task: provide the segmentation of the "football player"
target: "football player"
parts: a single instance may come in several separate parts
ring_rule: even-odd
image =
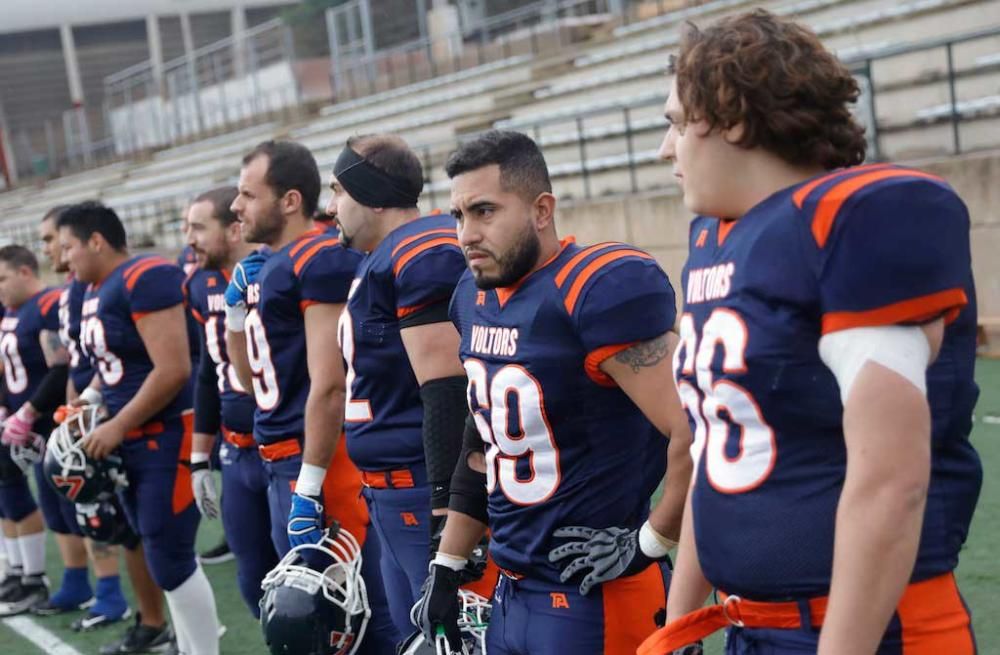
[[[478,502],[451,513],[417,613],[428,640],[443,626],[453,649],[458,647],[456,575],[485,526],[487,501],[491,554],[502,570],[487,635],[487,649],[491,654],[632,653],[652,628],[665,603],[665,570],[661,566],[678,535],[690,471],[690,429],[670,377],[670,355],[676,345],[674,294],[667,276],[650,255],[618,242],[582,247],[556,236],[555,202],[544,157],[533,140],[517,132],[492,131],[462,145],[449,159],[445,169],[452,179],[452,212],[458,223],[458,239],[469,265],[451,301],[451,316],[461,336],[461,355],[468,377],[468,402],[486,452]],[[649,499],[667,472],[664,496],[651,515]],[[458,465],[467,466],[471,443]]]
[[[944,180],[928,173],[887,164],[863,165],[866,136],[848,109],[860,92],[850,72],[803,26],[759,10],[684,34],[665,111],[669,124],[660,155],[672,162],[687,208],[698,215],[691,224],[689,257],[683,272],[685,300],[674,374],[695,431],[695,473],[670,594],[667,625],[640,652],[662,654],[723,626],[735,624],[728,637],[727,653],[975,653],[971,622],[952,575],[973,514],[982,479],[980,460],[968,439],[978,390],[974,380],[976,314],[966,206]],[[688,616],[701,608],[712,585],[724,602]]]
[[[258,617],[262,579],[279,562],[271,538],[271,521],[268,513],[267,478],[253,435],[254,400],[241,384],[229,359],[225,345],[225,308],[224,293],[235,265],[252,252],[252,247],[243,240],[240,224],[230,208],[238,193],[236,187],[221,187],[199,195],[187,210],[188,241],[198,260],[199,267],[185,282],[185,293],[190,310],[201,326],[201,354],[195,386],[194,405],[194,437],[191,459],[193,492],[201,514],[210,519],[222,517],[223,528],[236,558],[240,592],[254,616]],[[224,440],[219,449],[223,490],[221,504],[208,462],[218,432]]]
[[[0,503],[3,509],[5,536],[20,550],[22,571],[18,583],[8,587],[0,598],[0,616],[19,614],[36,606],[47,612],[78,609],[92,601],[92,590],[87,577],[86,556],[80,539],[72,506],[45,483],[37,485],[39,505],[46,525],[56,533],[66,566],[82,565],[66,575],[57,596],[49,604],[47,583],[44,577],[45,536],[40,516],[21,467],[27,470],[29,462],[18,453],[40,454],[43,441],[53,427],[51,414],[62,402],[67,373],[67,355],[58,338],[58,289],[47,289],[38,276],[38,263],[31,251],[20,245],[0,247],[0,300],[7,309],[0,323],[0,352],[6,384],[5,408],[10,415],[4,420],[0,446]],[[44,481],[36,456],[34,467],[37,481]],[[15,574],[18,561],[14,559]]]
[[[268,141],[259,145],[244,158],[239,181],[239,194],[231,206],[240,221],[244,240],[266,246],[268,253],[255,253],[237,264],[226,292],[228,353],[244,387],[252,390],[256,403],[254,433],[267,475],[272,540],[279,555],[284,556],[292,546],[320,542],[326,525],[335,520],[362,544],[363,571],[373,618],[363,649],[375,653],[391,653],[399,636],[392,624],[378,572],[379,546],[377,538],[366,538],[369,520],[361,495],[361,475],[347,456],[345,441],[340,439],[344,414],[345,374],[337,338],[337,324],[361,255],[340,246],[337,238],[314,226],[311,218],[318,204],[321,184],[316,162],[309,150],[297,143]]]
[[[156,256],[131,256],[127,250],[125,229],[114,211],[96,202],[85,202],[66,209],[57,221],[63,253],[79,280],[89,283],[82,308],[81,343],[98,375],[81,397],[93,398],[99,393],[109,416],[86,439],[83,447],[89,456],[99,460],[117,449],[121,454],[130,483],[124,494],[125,511],[140,537],[152,577],[165,591],[181,653],[216,655],[218,651],[218,624],[212,587],[194,558],[194,543],[199,515],[192,496],[190,479],[191,419],[190,365],[182,295],[183,272],[171,262]]]
[[[56,535],[64,565],[63,586],[47,602],[32,609],[37,614],[53,614],[65,611],[74,604],[59,597],[72,598],[74,588],[89,588],[87,577],[87,556],[89,550],[97,579],[94,605],[88,609],[87,615],[73,623],[81,629],[91,629],[129,616],[128,605],[122,593],[118,571],[118,551],[116,546],[80,539],[79,523],[75,519],[76,511],[71,502],[59,495],[61,513],[72,534],[61,534],[59,529],[50,528]],[[78,395],[77,390],[86,388],[94,376],[88,358],[81,356],[78,344],[82,303],[86,285],[70,275],[67,283],[61,289],[58,304],[59,338],[68,355],[68,373],[64,399],[72,402]],[[55,273],[69,275],[69,270],[59,247],[56,218],[67,207],[61,206],[49,211],[40,223],[39,230],[42,248]]]
[[[447,512],[450,478],[458,458],[467,409],[465,401],[466,378],[458,353],[458,335],[446,312],[455,285],[466,268],[450,215],[420,216],[417,204],[424,180],[421,162],[401,138],[389,135],[373,135],[349,139],[330,177],[333,194],[326,212],[340,224],[341,244],[367,253],[356,274],[345,309],[340,316],[339,340],[348,367],[345,421],[348,454],[363,474],[364,494],[382,549],[382,575],[394,620],[403,635],[413,630],[409,614],[426,576],[432,535],[438,535]],[[493,584],[482,590],[488,597]]]

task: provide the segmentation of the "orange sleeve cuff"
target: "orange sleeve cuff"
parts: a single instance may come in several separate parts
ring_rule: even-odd
[[[954,288],[902,301],[874,309],[857,312],[833,312],[822,315],[822,333],[826,334],[851,328],[868,327],[925,322],[943,315],[947,324],[953,322],[958,316],[962,308],[969,302],[963,289]]]
[[[584,364],[585,372],[592,381],[601,386],[612,388],[618,386],[614,379],[609,376],[600,369],[600,365],[609,358],[633,346],[639,342],[632,342],[624,344],[619,344],[601,347],[591,352],[586,356]]]

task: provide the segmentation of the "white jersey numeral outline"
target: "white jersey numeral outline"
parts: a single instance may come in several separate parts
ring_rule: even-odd
[[[122,380],[124,372],[123,361],[108,348],[104,324],[98,316],[92,315],[83,319],[81,326],[81,333],[80,338],[82,347],[96,362],[102,383],[108,386],[115,386]]]
[[[496,371],[491,382],[485,363],[475,359],[467,359],[464,364],[468,377],[468,391],[470,407],[481,437],[486,445],[487,490],[491,494],[498,484],[509,501],[517,505],[535,505],[547,501],[557,490],[561,481],[559,451],[544,409],[544,396],[540,382],[519,364],[509,364]],[[525,457],[532,475],[528,479],[517,476],[517,462]],[[515,410],[518,421],[517,434],[510,434],[511,410]],[[487,410],[491,414],[488,420],[484,414]]]
[[[265,328],[256,307],[249,310],[245,323],[245,334],[247,342],[247,356],[252,375],[252,383],[255,399],[259,409],[266,411],[272,410],[279,404],[280,396],[276,371],[272,358]]]
[[[774,468],[777,454],[775,434],[752,395],[746,388],[728,379],[713,380],[712,365],[718,345],[722,347],[722,369],[727,374],[744,374],[747,370],[745,355],[748,343],[748,332],[745,322],[735,311],[725,308],[715,308],[703,327],[700,342],[692,315],[685,312],[680,321],[680,342],[675,352],[673,364],[681,403],[688,412],[695,427],[691,452],[696,471],[703,453],[706,458],[706,472],[709,483],[720,493],[739,494],[753,490],[765,482]],[[739,454],[733,457],[727,455],[726,446],[732,428],[739,430],[740,438]],[[698,389],[680,376],[694,373]]]

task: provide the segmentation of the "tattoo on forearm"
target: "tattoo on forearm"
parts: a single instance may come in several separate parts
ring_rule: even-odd
[[[616,360],[631,367],[633,373],[638,373],[641,368],[654,366],[664,359],[668,353],[668,343],[665,335],[639,343],[614,355]]]

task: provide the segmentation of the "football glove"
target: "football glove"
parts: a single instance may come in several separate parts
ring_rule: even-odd
[[[253,252],[242,260],[235,266],[229,283],[223,295],[228,306],[236,306],[241,303],[246,303],[246,292],[248,287],[255,282],[261,268],[267,260],[267,256],[259,252]]]
[[[324,534],[323,527],[323,506],[317,499],[295,493],[292,496],[291,506],[287,528],[287,534],[291,548],[305,544],[318,544],[322,539]]]
[[[555,564],[571,558],[564,567],[560,577],[564,583],[577,574],[585,573],[579,587],[581,595],[586,596],[595,585],[639,573],[656,561],[664,560],[669,561],[669,557],[653,558],[644,553],[639,542],[639,531],[615,527],[600,529],[578,526],[558,528],[552,536],[571,540],[549,551],[549,561]]]
[[[460,610],[458,593],[461,573],[441,564],[431,563],[429,567],[429,574],[422,587],[422,595],[413,608],[411,615],[428,643],[433,643],[439,632],[443,630],[451,651],[462,653],[462,639],[458,624]]]
[[[216,519],[220,516],[218,491],[208,461],[192,462],[190,466],[192,488],[197,506],[201,514],[208,519]]]
[[[37,417],[37,413],[31,408],[29,404],[25,403],[15,414],[7,418],[3,425],[3,431],[0,437],[0,442],[5,445],[12,446],[26,446],[31,438],[31,429]]]

